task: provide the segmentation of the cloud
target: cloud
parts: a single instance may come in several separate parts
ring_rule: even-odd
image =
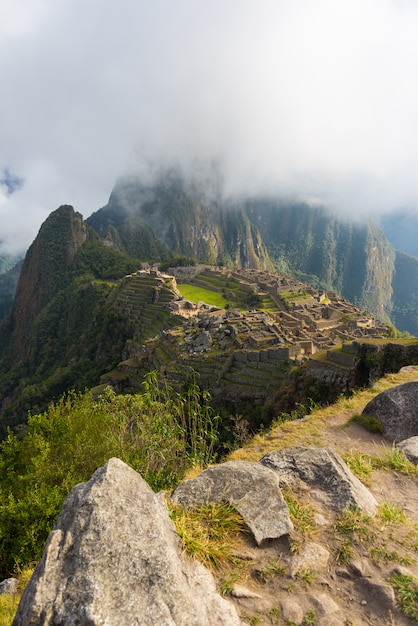
[[[2,187],[0,197],[0,236],[4,250],[25,250],[48,214],[61,204],[72,203],[85,217],[105,203],[117,177],[145,163],[188,163],[195,158],[221,160],[227,190],[239,193],[269,193],[320,198],[335,209],[350,215],[380,214],[402,206],[418,208],[418,87],[416,83],[418,60],[418,6],[411,0],[210,0],[107,0],[4,0],[0,7],[0,169],[24,180],[24,185],[11,194]]]

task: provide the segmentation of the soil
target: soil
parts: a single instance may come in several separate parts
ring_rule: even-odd
[[[336,516],[319,502],[311,490],[305,489],[295,494],[301,504],[312,507],[315,513],[315,522],[311,535],[305,536],[297,529],[294,537],[268,542],[258,548],[249,538],[240,556],[248,561],[247,577],[240,581],[235,591],[232,582],[229,589],[231,601],[235,604],[245,624],[274,624],[286,626],[314,624],[318,626],[410,626],[418,622],[403,613],[388,581],[391,574],[397,570],[412,576],[418,581],[418,475],[406,475],[396,471],[377,469],[372,471],[367,485],[379,504],[386,502],[392,503],[407,515],[407,521],[400,523],[387,522],[378,515],[368,522],[361,522],[361,528],[370,529],[369,536],[355,536],[353,544],[353,551],[346,563],[341,558],[341,537],[335,530]],[[325,420],[321,434],[322,445],[329,447],[342,456],[353,451],[380,458],[392,449],[392,444],[381,435],[371,433],[356,423],[346,424],[352,415],[359,412],[358,408],[337,411]],[[311,546],[314,555],[311,561],[305,560],[296,574],[298,559],[306,549]]]

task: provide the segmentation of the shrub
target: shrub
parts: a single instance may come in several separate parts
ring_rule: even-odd
[[[21,567],[40,558],[46,538],[61,508],[64,498],[76,484],[88,480],[94,471],[112,457],[118,457],[138,471],[154,490],[171,487],[180,480],[188,466],[206,463],[211,460],[215,441],[217,420],[208,404],[210,397],[206,395],[202,397],[194,383],[185,393],[175,395],[169,387],[157,384],[155,375],[151,375],[145,383],[145,393],[133,395],[117,395],[109,388],[97,399],[89,392],[82,394],[71,392],[49,407],[43,414],[29,416],[26,434],[21,439],[11,433],[1,445],[0,464],[0,575],[9,576],[17,566]]]

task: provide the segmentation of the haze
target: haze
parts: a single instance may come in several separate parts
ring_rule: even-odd
[[[399,208],[418,211],[418,2],[402,0],[116,0],[2,0],[0,7],[0,179],[1,252],[24,252],[48,214],[61,204],[70,203],[86,217],[105,204],[116,179],[127,172],[142,171],[146,165],[180,163],[187,169],[191,162],[217,160],[224,176],[226,193],[273,193],[323,203],[349,217],[375,216]]]

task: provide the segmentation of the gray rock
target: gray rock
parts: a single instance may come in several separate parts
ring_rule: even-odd
[[[331,598],[329,594],[323,593],[319,593],[315,595],[310,594],[309,598],[315,609],[321,616],[330,616],[340,611],[340,608],[336,602]]]
[[[395,386],[379,394],[368,403],[362,413],[378,418],[382,424],[384,435],[392,441],[400,441],[418,435],[418,381],[414,381]]]
[[[390,585],[374,581],[368,578],[360,578],[358,583],[362,589],[363,593],[366,593],[369,599],[369,604],[374,603],[378,605],[380,609],[386,610],[390,610],[394,609],[396,602],[394,590]]]
[[[404,440],[395,445],[396,447],[402,451],[408,460],[415,464],[418,464],[418,436],[414,436]]]
[[[102,468],[97,470],[89,482],[77,485],[67,498],[54,528],[50,535],[41,561],[37,567],[22,597],[13,626],[104,626],[135,626],[181,626],[185,624],[197,626],[227,625],[238,626],[241,622],[232,604],[216,593],[213,577],[203,566],[183,559],[180,542],[165,506],[137,473],[118,459],[112,459]]]
[[[271,470],[256,463],[241,461],[230,461],[207,469],[195,478],[185,481],[176,488],[171,496],[173,502],[187,507],[210,502],[227,502],[236,508],[253,534],[258,545],[265,539],[275,539],[291,532],[293,528],[288,509],[281,493],[277,474]]]
[[[292,558],[289,565],[289,574],[293,579],[300,572],[306,570],[310,570],[316,574],[317,573],[322,570],[326,570],[330,559],[330,552],[323,546],[313,542],[308,542],[303,548],[301,552]]]
[[[8,594],[12,595],[17,593],[18,591],[19,581],[15,578],[12,578],[14,577],[3,580],[0,584],[0,595],[3,594]]]
[[[290,599],[284,599],[280,602],[280,606],[282,614],[283,619],[286,624],[289,623],[295,624],[295,626],[300,626],[304,619],[304,613],[302,608],[296,600]]]
[[[339,512],[345,508],[358,508],[371,515],[375,513],[377,502],[370,492],[352,473],[340,457],[330,449],[314,447],[298,447],[270,452],[261,459],[260,463],[274,470],[278,474],[281,486],[297,487],[300,481],[310,487],[312,492],[328,506],[332,509]]]
[[[234,585],[231,592],[231,596],[237,598],[244,598],[259,599],[261,598],[260,594],[256,593],[256,592],[240,584],[234,584]]]

